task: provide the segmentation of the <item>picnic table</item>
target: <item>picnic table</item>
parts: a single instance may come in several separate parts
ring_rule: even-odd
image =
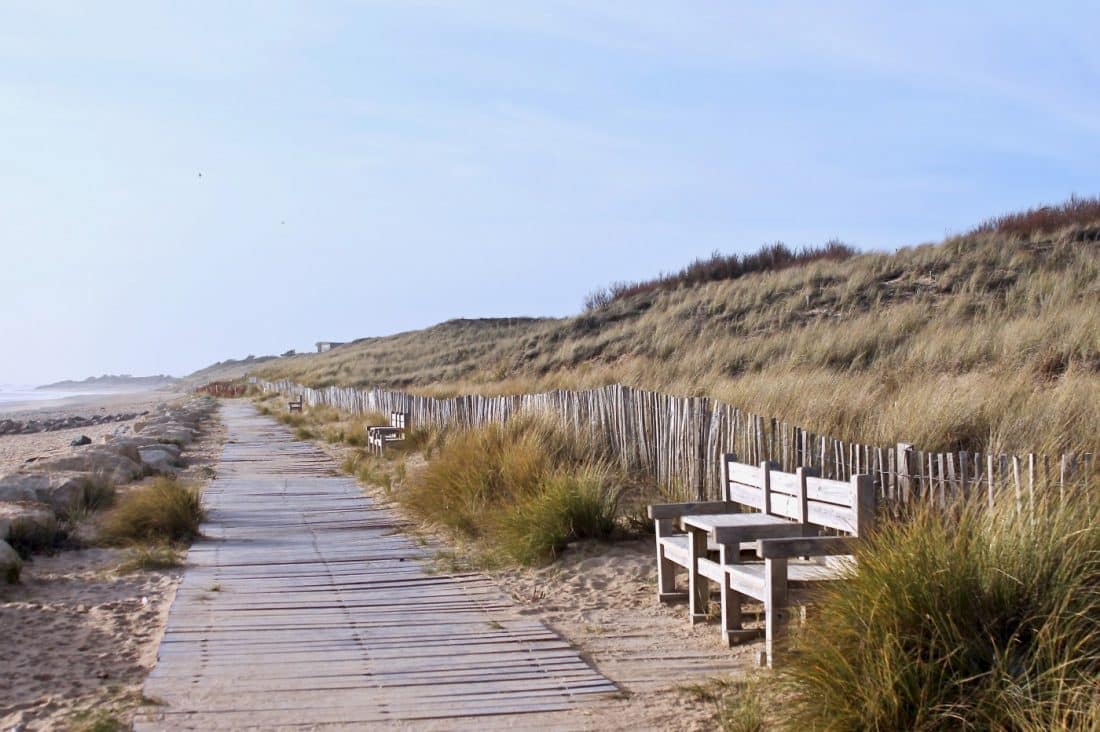
[[[806,526],[782,517],[763,513],[724,513],[726,514],[682,515],[678,520],[681,529],[689,533],[690,562],[689,567],[689,611],[692,624],[705,621],[709,599],[709,587],[704,576],[700,572],[700,564],[698,560],[707,556],[708,543],[719,546],[720,564],[736,563],[743,543],[764,539],[801,537],[805,535]],[[729,593],[728,583],[722,582],[724,596]],[[727,612],[727,602],[722,602],[723,612]]]

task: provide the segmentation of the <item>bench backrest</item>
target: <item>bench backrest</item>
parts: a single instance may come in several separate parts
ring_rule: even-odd
[[[408,419],[408,412],[391,412],[390,419],[390,423],[391,427],[402,429],[405,429]]]
[[[738,503],[766,513],[859,536],[863,535],[873,525],[875,509],[873,477],[869,475],[854,475],[849,482],[820,478],[812,468],[799,468],[795,474],[778,471],[773,463],[764,462],[757,466],[737,462],[733,453],[723,456],[723,486],[725,500]]]

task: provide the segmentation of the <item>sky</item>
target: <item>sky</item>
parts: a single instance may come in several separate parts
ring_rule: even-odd
[[[1100,11],[1095,3],[901,3],[404,0],[279,2],[67,2],[3,0],[0,20],[0,383],[30,384],[109,373],[181,375],[221,359],[312,349],[313,342],[390,334],[460,317],[575,314],[589,291],[614,281],[647,278],[713,252],[745,252],[779,240],[796,247],[837,238],[861,248],[884,250],[943,238],[993,215],[1100,192],[1100,46],[1094,42]]]

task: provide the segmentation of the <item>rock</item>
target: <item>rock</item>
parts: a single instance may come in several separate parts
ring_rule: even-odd
[[[138,450],[142,464],[147,469],[159,473],[173,472],[173,468],[178,467],[179,463],[179,450],[174,446],[162,445],[143,447]]]
[[[36,501],[35,487],[40,484],[42,476],[32,475],[21,473],[15,473],[0,478],[0,502],[25,501]]]
[[[181,425],[177,423],[168,423],[160,425],[151,426],[141,430],[139,434],[146,437],[154,437],[163,442],[172,442],[181,445],[187,445],[193,442],[197,434],[195,430]]]
[[[70,442],[70,446],[76,447],[91,444],[92,440],[86,435],[82,435],[78,438],[74,439]]]
[[[22,562],[20,557],[10,545],[5,540],[0,540],[0,579],[10,584],[18,582],[22,566]]]
[[[0,504],[0,540],[6,540],[10,535],[12,526],[18,524],[26,524],[47,531],[52,531],[56,529],[56,516],[49,506],[40,503],[30,502],[6,502]]]
[[[98,476],[114,484],[123,484],[142,477],[142,468],[137,462],[113,449],[108,445],[90,447],[80,452],[67,456],[55,457],[36,463],[34,467],[36,471],[46,472],[59,471],[68,471],[85,473],[91,476]]]
[[[56,511],[64,512],[83,502],[90,478],[84,473],[66,472],[45,473],[16,473],[0,478],[0,500],[36,501],[48,505]],[[2,486],[9,486],[11,490],[4,490]]]

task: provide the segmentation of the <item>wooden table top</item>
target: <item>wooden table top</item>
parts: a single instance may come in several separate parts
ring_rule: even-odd
[[[731,514],[687,515],[680,517],[680,524],[686,529],[696,529],[707,532],[712,540],[720,544],[733,544],[749,540],[773,538],[798,537],[803,535],[803,525],[784,518],[762,513],[729,513]]]

